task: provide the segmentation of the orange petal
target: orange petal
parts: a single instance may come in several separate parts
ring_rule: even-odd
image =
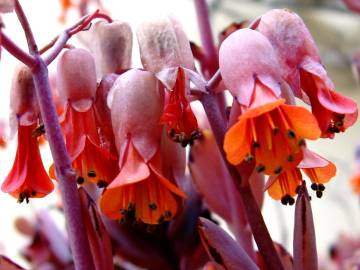
[[[248,128],[248,123],[247,119],[242,118],[229,129],[225,135],[224,142],[224,151],[226,152],[226,156],[229,162],[236,165],[242,162],[246,155],[246,154],[250,153],[251,137],[247,130]]]
[[[330,179],[336,175],[336,167],[333,163],[329,161],[329,163],[327,166],[315,168],[304,168],[302,169],[310,179],[313,182],[322,184],[327,182],[331,180]]]
[[[301,107],[291,105],[281,104],[281,110],[283,110],[285,115],[286,115],[287,119],[291,124],[291,126],[299,137],[314,140],[320,137],[321,131],[319,127],[316,119],[313,114],[306,109]]]

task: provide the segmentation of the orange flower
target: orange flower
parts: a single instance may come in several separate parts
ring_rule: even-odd
[[[173,141],[178,142],[184,147],[188,144],[192,145],[194,140],[198,138],[200,134],[198,127],[197,121],[193,113],[188,100],[185,93],[186,90],[185,85],[185,74],[183,69],[179,67],[177,75],[177,79],[174,88],[170,92],[165,102],[164,111],[162,116],[160,119],[160,123],[165,124],[167,129],[167,132],[169,136]]]
[[[101,197],[100,206],[102,212],[112,219],[119,219],[124,222],[127,219],[133,218],[137,221],[141,221],[148,224],[157,224],[172,219],[177,212],[178,208],[177,196],[186,197],[183,192],[160,173],[160,154],[158,151],[153,158],[147,164],[142,158],[135,148],[130,139],[126,151],[124,164],[122,166],[119,174],[107,188]]]
[[[118,172],[117,161],[117,153],[112,149],[115,149],[112,135],[109,131],[110,127],[104,132],[106,123],[103,118],[110,113],[104,111],[105,106],[101,106],[94,102],[96,90],[96,77],[94,61],[90,53],[82,49],[72,49],[62,54],[58,62],[57,79],[57,88],[60,94],[67,102],[64,116],[61,122],[62,130],[64,134],[66,146],[72,162],[72,165],[77,174],[77,180],[79,184],[83,183],[85,180],[97,183],[99,187],[103,187],[113,180]],[[52,166],[50,173],[54,178],[54,167]],[[73,72],[73,66],[77,66],[77,72]]]
[[[34,197],[37,198],[43,197],[50,193],[53,189],[55,187],[47,174],[42,162],[37,138],[32,136],[32,132],[36,127],[36,122],[34,124],[27,126],[18,125],[18,145],[15,160],[12,168],[1,187],[1,191],[8,193],[14,197],[17,198],[20,203],[24,201],[28,202],[30,198]]]
[[[18,134],[17,138],[18,142],[15,160],[12,168],[1,187],[2,191],[7,193],[17,198],[20,203],[24,201],[28,202],[31,197],[44,197],[53,190],[54,186],[47,174],[42,163],[37,137],[33,135],[39,121],[39,109],[36,101],[35,90],[30,69],[23,65],[19,65],[16,69],[11,88],[11,98],[10,102],[11,112],[10,123],[13,129],[13,133],[17,128]]]
[[[172,219],[180,209],[181,199],[185,195],[175,184],[175,180],[183,176],[185,167],[182,161],[186,150],[174,143],[166,136],[162,136],[163,127],[159,123],[163,98],[158,92],[159,82],[151,72],[133,69],[126,72],[119,76],[112,89],[114,93],[111,108],[111,116],[117,148],[119,153],[119,164],[120,172],[117,176],[104,191],[100,200],[100,207],[103,213],[112,219],[133,220],[150,224],[157,224]]]
[[[299,168],[292,169],[284,172],[277,176],[271,176],[266,184],[266,188],[273,199],[277,200],[281,199],[282,203],[285,204],[289,203],[291,205],[296,201],[292,198],[297,194],[297,187],[300,186],[303,181],[302,176],[300,169],[308,176],[312,183],[311,188],[315,191],[318,198],[322,198],[322,194],[325,189],[323,184],[328,182],[331,178],[335,176],[336,172],[336,168],[333,163],[319,156],[307,149],[306,149],[304,153],[304,160],[299,164]]]
[[[249,107],[243,107],[244,113],[238,117],[238,122],[231,127],[225,135],[224,148],[228,161],[235,165],[239,164],[243,161],[250,161],[255,160],[256,164],[256,171],[271,175],[280,173],[285,170],[290,170],[296,167],[303,157],[302,151],[302,147],[305,143],[304,139],[317,139],[321,133],[316,120],[314,116],[304,108],[284,104],[286,100],[276,98],[272,91],[257,81]]]

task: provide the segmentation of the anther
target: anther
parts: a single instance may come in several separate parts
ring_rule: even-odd
[[[260,164],[256,166],[256,171],[259,173],[265,171],[266,167],[264,165]]]
[[[279,130],[279,128],[278,127],[274,127],[273,129],[273,133],[274,135],[278,134]]]
[[[294,156],[293,155],[289,155],[287,158],[288,163],[289,162],[293,162],[294,160]]]
[[[323,194],[323,192],[319,190],[316,191],[316,196],[319,198],[321,198]]]
[[[23,194],[21,193],[20,193],[17,201],[18,203],[22,203],[24,200]]]
[[[88,175],[87,173],[88,177],[94,178],[95,176],[96,178],[96,172],[92,170],[88,171]]]
[[[295,199],[289,195],[289,198],[288,199],[289,205],[293,205],[295,203]]]
[[[152,202],[150,203],[149,203],[148,207],[153,210],[156,210],[157,208],[157,207],[156,203]]]
[[[286,194],[285,197],[284,195],[281,199],[281,203],[284,205],[287,205],[288,203],[288,198]]]
[[[121,217],[119,221],[120,224],[124,224],[126,221],[125,217]]]
[[[98,188],[103,188],[107,186],[108,184],[106,181],[101,179],[101,181],[100,179],[97,183]]]
[[[187,146],[188,142],[188,140],[184,138],[181,142],[181,146],[185,148]]]
[[[31,193],[31,194],[33,197],[36,196],[37,192],[33,190]]]
[[[260,148],[260,143],[256,142],[258,141],[253,141],[253,147],[256,148]]]
[[[305,146],[306,142],[305,143],[305,139],[301,138],[298,142],[298,145],[301,146]]]
[[[275,168],[274,173],[277,174],[281,173],[282,169],[283,169],[282,166],[279,166]]]
[[[85,179],[83,177],[79,176],[76,180],[77,184],[81,185],[82,184],[84,183]]]
[[[294,131],[290,129],[287,131],[287,133],[288,137],[292,139],[296,137],[296,135]]]
[[[158,222],[159,224],[164,222],[165,220],[164,216],[162,214],[158,220]]]
[[[318,186],[318,190],[323,191],[325,190],[325,186],[323,184],[319,184]]]
[[[134,211],[135,209],[135,204],[131,202],[128,204],[127,210],[130,212]]]
[[[311,185],[311,189],[315,191],[319,190],[318,189],[318,185],[316,183],[312,183]]]
[[[167,209],[164,213],[164,217],[167,219],[171,218],[172,216],[172,212],[168,210]]]
[[[175,129],[171,128],[169,131],[169,133],[168,133],[171,138],[173,138],[175,135]]]
[[[254,160],[254,156],[248,153],[248,155],[247,153],[244,159],[246,162],[252,162]]]

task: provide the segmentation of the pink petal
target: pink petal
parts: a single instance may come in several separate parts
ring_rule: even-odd
[[[133,69],[126,72],[119,76],[113,86],[111,91],[114,91],[113,101],[111,105],[111,112],[112,122],[117,148],[120,149],[120,160],[122,160],[123,152],[124,148],[122,146],[129,136],[138,152],[143,157],[145,162],[149,161],[153,157],[159,146],[161,131],[161,127],[159,121],[162,111],[162,105],[163,99],[158,90],[158,82],[151,72]]]
[[[295,13],[286,9],[273,9],[261,16],[261,20],[258,27],[260,32],[268,38],[275,50],[281,62],[281,68],[283,72],[283,76],[285,77],[297,96],[301,97],[299,78],[297,67],[304,57],[308,56],[317,61],[319,61],[318,51],[315,43],[310,33],[301,18]]]
[[[318,155],[314,152],[310,150],[306,147],[304,147],[303,150],[303,159],[298,166],[300,168],[315,168],[324,167],[328,165],[329,163],[330,162]]]
[[[77,48],[65,51],[59,58],[57,66],[57,77],[56,81],[59,94],[61,98],[75,102],[91,99],[95,97],[96,89],[96,76],[94,59],[90,53],[83,49]],[[86,108],[82,109],[86,111]]]
[[[140,48],[141,61],[145,69],[155,73],[155,74],[165,69],[177,67],[182,67],[190,69],[194,69],[194,61],[188,40],[179,22],[172,18],[167,18],[156,21],[144,23],[137,29],[137,36]]]
[[[293,244],[294,264],[294,270],[307,270],[318,269],[318,265],[316,245],[316,241],[314,225],[309,195],[308,194],[304,183],[301,187],[296,200],[295,213],[294,238]]]
[[[29,68],[22,64],[21,64],[16,67],[13,77],[11,88],[10,100],[10,104],[11,114],[14,115],[12,126],[17,126],[17,121],[19,121],[21,125],[30,125],[37,121],[39,114],[39,109],[37,101],[35,91],[35,87],[32,78],[32,74]]]
[[[222,78],[225,85],[229,90],[237,99],[240,104],[248,106],[250,102],[254,88],[256,78],[273,91],[276,96],[280,96],[280,89],[279,84],[280,80],[279,65],[274,51],[269,41],[263,35],[256,31],[248,29],[240,29],[229,36],[221,45],[219,53],[219,62]]]
[[[14,0],[0,0],[0,11],[1,13],[5,13],[12,12],[14,10],[15,2]]]
[[[206,249],[210,258],[217,263],[221,265],[226,269],[231,270],[236,270],[243,269],[245,270],[258,269],[257,265],[250,259],[246,253],[237,242],[233,239],[222,229],[216,225],[212,222],[204,218],[199,218],[199,230],[202,242]]]

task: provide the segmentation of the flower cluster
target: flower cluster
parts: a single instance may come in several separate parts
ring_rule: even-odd
[[[297,188],[302,183],[301,168],[313,183],[312,187],[320,198],[324,189],[323,183],[327,182],[336,174],[336,168],[332,163],[316,155],[306,148],[306,139],[314,140],[320,138],[333,138],[336,133],[343,132],[356,121],[358,112],[356,102],[336,92],[332,83],[321,63],[315,43],[300,17],[288,10],[272,10],[261,16],[258,26],[259,31],[247,29],[240,29],[229,36],[221,45],[219,55],[221,75],[226,86],[234,97],[236,101],[232,107],[229,123],[230,127],[225,137],[224,146],[228,161],[235,165],[245,162],[255,162],[256,172],[262,172],[270,176],[266,186],[270,195],[275,199],[280,199],[285,204],[293,204]],[[304,107],[295,106],[295,97],[300,99],[311,106],[312,114]]]

